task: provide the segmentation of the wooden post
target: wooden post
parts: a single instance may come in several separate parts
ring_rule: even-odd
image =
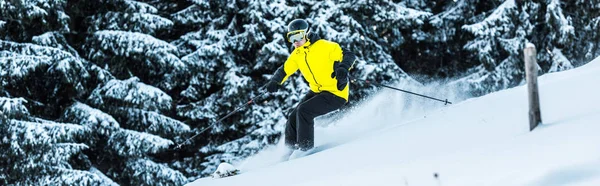
[[[528,87],[529,112],[529,119],[530,131],[531,131],[540,124],[542,123],[541,119],[541,115],[539,101],[539,94],[537,82],[538,71],[538,67],[536,57],[537,53],[535,47],[532,43],[527,43],[526,47],[524,50],[525,69],[526,73],[526,79]]]

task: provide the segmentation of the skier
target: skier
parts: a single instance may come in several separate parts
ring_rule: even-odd
[[[348,102],[349,89],[348,78],[348,72],[353,65],[355,60],[355,56],[352,52],[342,49],[338,43],[322,39],[316,34],[309,32],[309,25],[304,19],[295,19],[288,24],[287,40],[292,43],[295,48],[282,66],[278,68],[271,78],[260,90],[270,92],[276,92],[280,86],[287,78],[299,69],[304,78],[309,84],[310,90],[301,100],[294,109],[288,116],[285,131],[285,143],[288,148],[290,153],[296,150],[306,151],[314,147],[314,118],[321,115],[331,112],[340,108]]]

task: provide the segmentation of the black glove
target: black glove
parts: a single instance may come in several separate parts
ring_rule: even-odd
[[[273,81],[269,80],[271,81],[268,81],[265,85],[260,88],[261,90],[266,91],[270,93],[276,92],[279,87],[279,84],[277,82]]]
[[[335,77],[337,80],[337,89],[341,91],[342,90],[345,88],[348,82],[348,69],[347,69],[343,67],[339,67],[335,69]]]

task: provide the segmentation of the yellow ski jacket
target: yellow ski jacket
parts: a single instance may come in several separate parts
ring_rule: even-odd
[[[287,80],[289,76],[293,74],[299,69],[304,78],[309,84],[311,91],[318,93],[325,91],[329,92],[348,101],[349,89],[348,83],[343,90],[338,90],[337,85],[337,80],[334,76],[334,71],[338,66],[343,67],[349,70],[352,66],[355,60],[355,57],[353,53],[342,49],[337,43],[326,40],[320,39],[318,35],[310,33],[307,35],[308,40],[303,46],[295,48],[283,65],[275,73],[272,80],[281,84]]]

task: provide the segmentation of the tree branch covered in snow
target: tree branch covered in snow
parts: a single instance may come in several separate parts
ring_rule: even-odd
[[[31,114],[29,112],[25,105],[27,102],[25,99],[21,98],[12,98],[0,97],[0,112],[2,112],[4,116],[11,118],[23,119]]]
[[[139,32],[148,34],[152,35],[158,30],[162,30],[169,29],[173,26],[173,22],[170,20],[157,15],[145,13],[133,13],[111,12],[107,12],[107,13],[95,15],[90,17],[89,20],[91,25],[88,29],[88,32],[93,32],[103,30],[116,30],[134,32]]]
[[[177,120],[168,117],[154,111],[147,111],[139,109],[133,108],[118,107],[114,110],[113,115],[119,118],[120,121],[122,121],[122,127],[138,131],[142,131],[148,133],[158,135],[162,137],[172,139],[178,136],[190,131],[189,126]]]
[[[131,180],[130,184],[139,185],[181,185],[187,183],[187,179],[184,175],[177,171],[175,171],[164,165],[158,164],[152,161],[145,159],[139,159],[135,160],[126,162],[126,167],[123,175],[126,175],[127,179]]]
[[[517,14],[516,10],[517,8],[514,0],[508,0],[494,10],[492,14],[487,17],[482,21],[474,24],[462,26],[463,29],[475,35],[478,39],[471,41],[465,45],[465,49],[477,52],[480,61],[482,61],[486,68],[489,69],[493,68],[497,65],[496,58],[498,55],[499,51],[494,50],[496,45],[498,44],[497,38],[508,37],[506,36],[516,29],[514,22]]]
[[[51,58],[47,56],[42,56],[22,55],[13,53],[13,55],[5,57],[0,57],[0,60],[4,61],[0,66],[3,69],[7,69],[0,72],[0,78],[8,80],[3,82],[2,86],[17,85],[22,82],[18,81],[30,76],[34,76],[35,71],[45,71],[50,66],[50,62]]]
[[[24,43],[17,43],[5,41],[0,41],[0,48],[10,53],[3,52],[2,56],[10,62],[1,64],[7,71],[2,73],[2,78],[12,79],[8,83],[8,89],[26,94],[29,97],[37,97],[41,98],[67,96],[73,95],[76,96],[82,96],[87,93],[87,86],[90,76],[83,61],[72,55],[59,49]],[[57,100],[43,100],[51,103]],[[7,54],[12,54],[12,56],[7,56]]]
[[[50,185],[58,183],[69,185],[116,185],[112,180],[108,180],[104,179],[100,176],[94,173],[86,171],[75,170],[69,169],[59,169],[53,170],[60,174],[57,176],[42,176],[36,179],[36,181],[32,183],[27,183],[30,181],[27,181],[23,184],[44,185]]]
[[[186,66],[177,56],[178,52],[176,47],[168,43],[148,35],[134,32],[114,31],[99,31],[94,33],[92,37],[87,40],[84,47],[87,51],[87,56],[93,61],[100,66],[111,66],[118,67],[119,71],[110,71],[117,76],[128,78],[134,76],[148,77],[150,82],[146,82],[169,91],[179,84],[170,77],[179,75]]]
[[[64,32],[70,32],[69,25],[70,17],[65,13],[66,1],[48,0],[26,0],[28,1],[19,0],[17,1],[4,1],[0,2],[0,13],[2,22],[12,22],[11,26],[21,28],[26,32],[17,33],[9,32],[4,35],[17,41],[25,40],[29,37],[36,35],[38,33],[53,30]],[[0,28],[2,28],[2,24],[0,23]],[[5,38],[0,38],[1,39],[7,39]]]
[[[560,7],[560,0],[551,0],[547,7],[546,13],[545,20],[554,30],[553,32],[550,32],[552,38],[556,38],[556,43],[562,45],[566,45],[574,39],[575,35],[574,28],[570,22],[571,17],[565,17],[561,8]]]
[[[120,106],[127,106],[151,111],[164,112],[170,111],[172,99],[169,95],[157,88],[139,82],[139,78],[131,78],[127,80],[112,80],[103,86],[98,88],[93,91],[88,100],[92,105],[97,107]]]
[[[153,135],[141,132],[131,130],[127,130],[123,129],[113,133],[108,141],[108,146],[117,154],[122,157],[143,157],[147,154],[151,154],[158,153],[159,151],[167,149],[173,142],[169,140]]]
[[[72,156],[79,153],[83,150],[89,148],[86,144],[72,143],[80,140],[90,132],[83,127],[71,124],[56,123],[39,119],[31,118],[26,118],[33,121],[26,121],[13,119],[9,119],[3,122],[0,126],[0,133],[7,134],[1,138],[0,150],[4,153],[0,154],[0,163],[9,166],[1,168],[0,177],[4,177],[4,184],[17,182],[28,183],[34,183],[41,180],[44,176],[56,177],[65,176],[54,170],[59,169],[71,169],[71,165],[68,162]]]
[[[554,49],[552,52],[553,61],[552,65],[548,71],[550,73],[554,72],[558,72],[568,70],[574,68],[574,67],[570,60],[569,60],[563,55],[562,51],[558,49]]]
[[[69,45],[66,38],[64,36],[57,32],[46,32],[46,33],[36,36],[33,37],[32,40],[33,43],[41,46],[51,47],[65,51],[69,52],[69,53],[75,57],[80,58],[80,57],[76,49]]]
[[[119,8],[116,10],[119,10],[124,12],[139,13],[147,13],[154,14],[158,13],[158,10],[153,6],[147,3],[131,0],[107,0],[108,3],[116,4],[114,5]]]
[[[50,121],[39,119],[34,118],[33,121],[11,120],[11,126],[9,129],[15,134],[14,138],[19,140],[13,143],[20,145],[34,145],[48,143],[54,143],[75,141],[83,139],[83,135],[84,136],[90,133],[89,129],[85,128],[82,126],[71,124],[58,123]]]
[[[61,118],[60,121],[65,121],[67,122],[80,124],[88,127],[92,129],[92,131],[96,132],[102,135],[109,136],[116,130],[118,130],[120,126],[118,122],[110,115],[105,113],[100,110],[91,107],[80,102],[76,102],[68,108],[66,109]]]

